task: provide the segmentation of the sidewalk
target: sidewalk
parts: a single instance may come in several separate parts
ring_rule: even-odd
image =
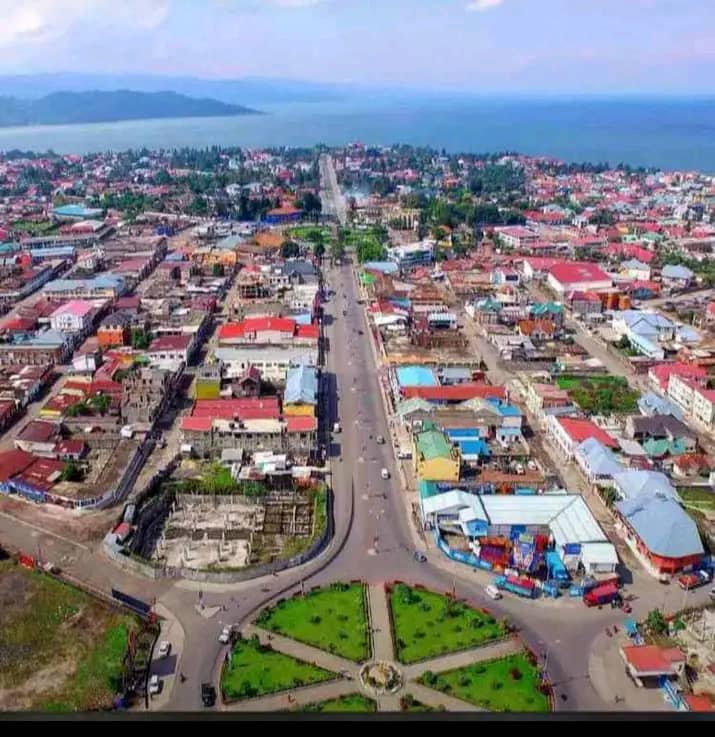
[[[166,711],[170,702],[177,675],[181,672],[181,659],[184,651],[185,633],[178,619],[162,603],[157,603],[155,609],[160,618],[161,630],[154,653],[154,658],[150,667],[150,675],[158,675],[163,682],[161,692],[149,700],[149,709],[153,711]],[[159,644],[165,640],[171,642],[171,651],[169,657],[158,659],[158,653]]]

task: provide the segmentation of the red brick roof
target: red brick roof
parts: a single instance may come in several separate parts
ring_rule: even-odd
[[[287,432],[305,432],[317,430],[317,418],[310,416],[289,416],[285,418],[286,420]]]
[[[401,388],[404,398],[418,397],[429,401],[464,401],[475,398],[504,398],[506,394],[504,387],[477,383],[463,383],[449,386],[416,386]]]
[[[569,436],[574,442],[579,443],[589,438],[594,438],[606,446],[612,448],[618,448],[618,444],[616,440],[590,420],[588,419],[570,418],[565,417],[556,419],[559,422]]]
[[[55,423],[38,420],[33,420],[24,427],[18,435],[17,438],[22,441],[35,442],[46,442],[52,439],[58,435],[60,431],[59,425]]]
[[[165,336],[161,336],[153,340],[149,347],[148,352],[152,353],[164,351],[175,351],[188,349],[191,342],[191,336],[187,335],[169,335]]]
[[[554,265],[548,271],[556,280],[562,284],[569,284],[599,281],[609,281],[610,277],[595,263],[591,262],[577,262],[573,261]]]
[[[319,326],[316,324],[311,324],[307,325],[299,325],[297,328],[296,337],[306,339],[313,339],[317,341],[319,337]]]
[[[226,339],[242,337],[246,335],[259,332],[272,331],[295,334],[296,324],[294,320],[287,318],[272,316],[270,317],[264,317],[248,318],[238,323],[227,323],[220,328],[219,333],[219,339]]]
[[[181,425],[181,429],[187,431],[209,432],[211,429],[213,421],[211,416],[202,417],[183,417]]]
[[[663,648],[653,645],[634,646],[624,646],[622,649],[627,662],[634,668],[637,673],[672,673],[674,663],[685,662],[685,655],[677,648]]]
[[[265,397],[261,398],[248,397],[239,399],[198,400],[193,404],[192,417],[233,420],[262,419],[277,419],[280,415],[280,410],[278,397]]]
[[[662,389],[665,389],[668,385],[669,379],[671,375],[676,375],[685,379],[705,379],[707,375],[706,369],[700,366],[693,364],[688,364],[680,362],[674,363],[662,363],[652,367],[650,371],[656,378]]]
[[[13,450],[5,452],[0,452],[0,482],[4,482],[28,468],[35,460],[35,455],[21,450]]]

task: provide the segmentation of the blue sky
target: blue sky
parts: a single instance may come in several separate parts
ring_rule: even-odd
[[[607,93],[715,93],[715,1],[709,0],[0,0],[0,74],[62,71],[152,73],[215,77],[266,76],[369,85],[451,89],[482,93],[498,92]]]

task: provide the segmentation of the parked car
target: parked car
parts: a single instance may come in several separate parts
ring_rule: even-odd
[[[341,431],[341,426],[339,422],[335,422],[333,426],[333,433],[335,434],[339,434]]]
[[[216,700],[216,690],[214,686],[210,683],[202,683],[201,688],[201,692],[202,702],[206,707],[210,707],[214,705]]]
[[[418,562],[423,563],[427,561],[427,558],[423,552],[419,551],[415,551],[414,555],[414,559]]]
[[[710,583],[711,577],[707,571],[700,570],[696,572],[683,574],[678,579],[678,583],[681,588],[685,590],[690,590]]]
[[[161,689],[161,681],[158,675],[155,674],[150,677],[148,684],[148,692],[151,696],[159,693]]]
[[[388,470],[386,468],[382,468],[381,471],[381,477],[386,480],[390,478],[390,474]]]
[[[381,445],[385,443],[385,440],[383,436],[382,435],[378,435],[376,439],[376,443],[379,445]]]
[[[161,641],[158,652],[160,658],[168,657],[171,651],[171,643],[166,640]]]
[[[231,630],[230,626],[224,626],[218,639],[220,643],[224,644],[228,644],[230,640]]]
[[[498,588],[492,584],[488,584],[484,590],[486,595],[490,598],[494,600],[498,600],[502,598],[502,594]]]

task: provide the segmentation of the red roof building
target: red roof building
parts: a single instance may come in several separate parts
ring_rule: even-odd
[[[296,324],[293,319],[274,316],[270,317],[261,317],[249,318],[237,323],[228,323],[220,327],[218,336],[220,345],[229,345],[238,343],[267,344],[285,343],[292,341],[296,333]]]
[[[246,397],[231,399],[202,399],[195,402],[192,411],[192,418],[203,418],[233,420],[268,419],[278,419],[280,415],[279,399],[275,396],[268,397]]]
[[[620,653],[631,676],[639,686],[643,685],[642,679],[679,676],[685,668],[686,658],[682,651],[678,648],[664,648],[654,645],[628,645],[620,648]]]
[[[671,375],[675,375],[681,378],[695,382],[699,386],[704,387],[707,382],[707,372],[705,368],[694,364],[688,364],[680,362],[662,363],[650,368],[648,374],[651,384],[657,389],[663,392],[667,390],[668,385]]]
[[[429,386],[412,386],[402,387],[401,391],[405,399],[414,398],[420,398],[430,402],[441,403],[452,403],[465,401],[476,398],[496,398],[503,399],[507,395],[504,387],[478,383],[467,382],[462,384]]]
[[[548,271],[547,283],[558,294],[563,295],[575,290],[603,290],[612,288],[612,279],[601,268],[598,264],[591,262],[570,261],[552,266]]]

